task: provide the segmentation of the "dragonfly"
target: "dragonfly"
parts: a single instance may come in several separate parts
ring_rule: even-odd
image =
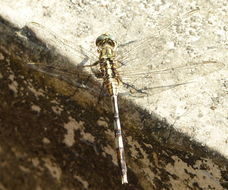
[[[164,52],[165,41],[160,36],[162,32],[169,28],[174,23],[179,21],[175,19],[163,27],[155,34],[137,41],[134,40],[122,45],[118,45],[117,41],[108,33],[104,33],[97,37],[95,42],[97,49],[98,56],[91,53],[80,47],[71,46],[67,41],[61,39],[52,31],[50,31],[40,24],[33,22],[28,24],[29,28],[47,32],[51,39],[52,40],[69,48],[78,56],[86,58],[82,66],[75,62],[75,68],[90,68],[93,75],[102,80],[102,86],[106,89],[106,93],[110,96],[113,110],[114,132],[115,136],[118,165],[120,169],[122,184],[128,183],[127,171],[127,167],[125,159],[124,146],[118,104],[118,96],[120,93],[119,87],[121,86],[128,92],[127,95],[135,97],[141,97],[150,95],[174,88],[180,85],[184,85],[197,78],[219,70],[224,66],[224,64],[213,60],[206,60],[199,62],[190,62],[178,64],[169,62],[168,65],[160,61],[157,62],[156,59],[167,56],[167,51]],[[58,63],[33,63],[28,65],[33,69],[64,80],[74,85],[77,85],[72,77],[74,73],[71,66]],[[181,16],[181,19],[188,18],[198,10],[193,10]],[[143,62],[143,66],[138,69],[138,62]],[[83,75],[78,74],[77,77],[81,77]],[[89,64],[85,64],[85,62],[90,62]]]

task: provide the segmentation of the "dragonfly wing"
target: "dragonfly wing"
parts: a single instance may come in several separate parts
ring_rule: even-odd
[[[47,47],[47,48],[51,49],[50,47],[53,46],[52,49],[55,49],[60,50],[62,55],[64,56],[67,55],[72,55],[73,58],[74,56],[74,60],[77,60],[76,63],[83,63],[84,60],[84,65],[88,65],[91,64],[96,61],[97,57],[97,56],[94,51],[89,51],[82,47],[81,45],[77,44],[72,44],[70,41],[60,37],[53,31],[40,24],[41,23],[31,22],[26,25],[27,29],[28,27],[34,34],[35,32],[36,37],[43,42],[44,41],[46,42],[44,42]],[[85,62],[86,58],[88,60]],[[56,66],[56,64],[52,66]]]
[[[57,78],[61,80],[63,80],[70,84],[74,86],[81,87],[85,87],[85,86],[82,81],[87,81],[84,79],[88,79],[89,74],[82,70],[84,68],[80,67],[74,67],[73,69],[69,70],[69,66],[67,69],[67,67],[63,69],[62,68],[54,67],[50,65],[41,64],[37,63],[28,63],[27,66],[32,69],[46,74],[52,77]]]
[[[126,90],[128,91],[124,91],[124,90],[118,93],[122,96],[128,96],[135,97],[139,98],[156,94],[158,94],[165,91],[172,89],[178,86],[186,85],[188,83],[183,83],[175,84],[164,86],[155,86],[155,85],[151,87],[145,87],[141,88],[136,86],[138,85],[131,85],[133,84],[123,82],[122,85],[123,83],[124,88],[128,89]]]
[[[166,23],[162,24],[162,26],[156,30],[149,36],[148,37],[137,40],[133,40],[125,44],[119,45],[118,47],[117,56],[117,60],[120,62],[122,66],[126,66],[128,64],[132,65],[137,63],[140,62],[146,63],[150,62],[151,57],[152,57],[157,54],[164,50],[164,45],[165,47],[167,42],[165,39],[168,37],[165,37],[167,32],[171,26],[176,25],[181,25],[180,22],[182,22],[193,15],[199,11],[199,9],[194,9],[182,15],[180,15],[173,19],[168,20]]]
[[[132,87],[132,86],[140,92],[147,94],[152,94],[161,92],[169,89],[178,86],[197,81],[198,78],[220,70],[225,66],[224,64],[219,62],[213,61],[205,61],[198,63],[200,62],[182,64],[173,66],[171,63],[167,64],[161,64],[159,69],[152,69],[149,67],[142,69],[139,73],[134,70],[125,70],[119,71],[122,75],[122,81],[126,84],[131,84],[128,86]]]
[[[168,31],[171,25],[181,25],[179,22],[183,21],[188,18],[191,18],[192,15],[198,12],[199,9],[196,9],[189,12],[174,19],[169,21],[158,30],[155,34],[141,40],[137,41],[132,41],[125,45],[120,46],[119,51],[123,53],[119,60],[118,72],[122,78],[123,84],[127,87],[132,89],[132,91],[148,94],[152,94],[161,92],[177,86],[184,85],[199,77],[201,77],[210,73],[221,69],[225,64],[214,61],[206,61],[202,59],[195,60],[190,58],[186,59],[188,57],[187,52],[183,57],[183,50],[175,44],[169,43],[174,41],[176,41],[172,39],[172,34]],[[177,53],[182,51],[181,55]]]
[[[71,69],[70,71],[68,66],[64,69],[54,67],[43,64],[33,63],[29,63],[27,66],[32,69],[48,75],[57,79],[62,80],[75,87],[88,90],[92,94],[98,97],[99,95],[100,97],[100,92],[104,90],[101,89],[103,88],[101,85],[103,81],[98,79],[94,80],[94,76],[85,71],[85,68],[80,66],[76,67],[73,64]],[[107,95],[105,91],[104,95]]]
[[[51,76],[65,81],[75,86],[80,87],[84,87],[88,77],[91,72],[97,76],[99,72],[99,68],[98,65],[94,66],[90,66],[96,61],[97,57],[95,53],[85,50],[82,46],[72,45],[72,43],[58,36],[55,32],[48,29],[41,24],[34,22],[27,23],[27,27],[38,40],[42,42],[45,46],[42,47],[44,53],[48,56],[56,57],[56,59],[52,59],[55,61],[45,61],[41,63],[32,63],[28,64],[29,67],[40,72],[47,74]],[[64,55],[64,52],[71,54],[72,52],[73,60]],[[60,52],[57,51],[60,50]],[[61,54],[61,56],[58,55]]]

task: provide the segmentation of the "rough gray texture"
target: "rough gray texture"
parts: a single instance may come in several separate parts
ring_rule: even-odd
[[[94,40],[97,36],[105,31],[111,31],[121,41],[125,42],[139,37],[150,36],[169,22],[169,18],[179,18],[187,12],[198,7],[200,9],[196,16],[175,25],[175,19],[173,26],[164,31],[161,37],[167,41],[164,52],[169,52],[168,61],[180,63],[184,61],[205,61],[212,60],[227,65],[227,5],[225,1],[215,1],[211,3],[189,1],[171,2],[133,2],[121,1],[109,2],[83,1],[79,3],[75,1],[66,2],[46,1],[19,3],[15,1],[1,2],[0,13],[2,17],[0,29],[1,40],[0,105],[0,189],[176,189],[226,189],[228,181],[227,166],[227,115],[226,80],[227,72],[224,67],[220,70],[200,78],[198,82],[184,86],[142,99],[120,99],[120,108],[122,124],[125,135],[126,154],[129,173],[129,185],[121,187],[113,144],[112,115],[108,98],[97,104],[97,99],[92,91],[78,88],[71,83],[83,80],[76,77],[81,71],[74,70],[75,74],[75,80],[68,84],[62,81],[33,71],[24,65],[33,62],[60,62],[64,64],[73,64],[81,59],[73,50],[48,34],[49,30],[54,31],[58,39],[67,39],[67,44],[71,46],[80,44],[87,49],[94,51]],[[41,31],[30,24],[31,21],[43,24],[47,29]],[[87,86],[100,86],[97,82],[87,78]],[[24,27],[26,23],[44,42],[37,39],[28,28]],[[14,26],[5,21],[10,21]]]

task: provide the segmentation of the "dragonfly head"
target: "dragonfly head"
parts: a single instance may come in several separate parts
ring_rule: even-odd
[[[107,44],[114,48],[114,50],[117,46],[117,43],[111,35],[105,33],[101,35],[96,39],[96,45],[98,48],[102,47]]]

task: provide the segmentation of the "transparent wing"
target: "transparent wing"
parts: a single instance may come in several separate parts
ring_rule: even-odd
[[[59,80],[64,80],[69,83],[76,86],[83,87],[83,83],[78,83],[78,80],[76,80],[80,78],[82,79],[84,78],[85,80],[88,76],[88,73],[86,76],[86,73],[80,73],[81,69],[81,67],[75,67],[74,65],[73,69],[70,70],[70,65],[67,65],[65,69],[56,67],[53,67],[47,64],[37,63],[31,62],[26,65],[30,68],[35,70],[49,75],[56,78],[61,79]]]
[[[169,27],[174,25],[178,26],[180,22],[186,20],[184,19],[190,18],[193,14],[197,13],[199,9],[195,9],[170,21],[164,25],[153,35],[138,41],[132,41],[119,47],[119,55],[118,59],[119,63],[118,67],[118,71],[122,79],[124,86],[134,92],[133,95],[140,96],[144,94],[152,94],[157,93],[182,85],[195,81],[200,77],[219,70],[224,67],[224,64],[217,62],[213,60],[203,60],[197,59],[193,61],[191,60],[186,60],[180,56],[178,57],[176,56],[175,51],[179,51],[178,47],[167,48],[167,40],[172,40],[170,36],[165,36],[166,34],[170,35],[170,32],[166,31],[170,28]]]
[[[56,54],[58,50],[61,50],[61,55],[65,56],[64,55],[64,53],[67,52],[67,57],[69,54],[72,58],[71,63],[71,65],[64,62],[64,63],[60,61],[54,61],[50,63],[45,63],[47,64],[42,66],[42,70],[46,70],[45,73],[48,74],[52,75],[51,71],[63,71],[62,74],[64,75],[68,73],[71,73],[74,66],[81,70],[86,68],[90,68],[95,74],[98,70],[96,69],[99,67],[91,67],[92,64],[97,61],[97,55],[95,51],[96,50],[91,51],[87,50],[80,45],[78,44],[74,44],[74,45],[69,41],[58,36],[55,32],[48,29],[44,26],[41,24],[35,22],[31,22],[26,25],[30,30],[34,31],[35,35],[41,40],[45,39],[45,45],[52,51],[53,51],[54,48],[56,52]],[[40,66],[39,65],[36,69],[41,70]],[[34,64],[33,66],[34,70],[36,68]],[[45,66],[48,68],[44,69]],[[55,52],[51,52],[54,54]],[[52,48],[50,47],[53,46]]]
[[[51,76],[65,81],[75,86],[83,88],[88,88],[88,84],[89,78],[91,78],[95,75],[89,75],[91,70],[96,76],[99,70],[98,65],[91,67],[92,64],[96,62],[97,56],[94,52],[90,52],[86,50],[82,47],[78,45],[72,45],[69,41],[62,39],[56,34],[52,31],[49,30],[42,25],[35,22],[31,22],[27,24],[28,29],[34,32],[36,37],[42,41],[45,37],[44,43],[47,49],[45,54],[51,53],[46,56],[53,56],[57,58],[52,60],[55,60],[50,62],[48,61],[43,61],[42,63],[38,62],[38,63],[33,62],[28,64],[29,67],[40,72],[47,74]],[[72,53],[74,60],[71,60],[64,56],[65,50],[68,53]],[[58,56],[58,49],[61,49],[61,54],[62,56]],[[100,89],[95,90],[99,93]],[[94,86],[90,86],[90,88],[94,88]]]
[[[164,46],[167,46],[166,41],[163,37],[167,32],[171,26],[176,25],[181,25],[181,21],[182,22],[193,15],[199,11],[199,9],[194,9],[182,15],[180,15],[173,19],[169,19],[166,23],[161,24],[162,26],[158,28],[148,37],[144,37],[144,38],[131,41],[125,44],[122,44],[118,46],[117,56],[117,60],[123,65],[125,65],[130,64],[131,66],[135,64],[138,64],[138,62],[142,62],[145,64],[150,63],[153,56],[158,54],[164,50]]]
[[[177,62],[175,60],[175,55],[172,50],[165,48],[166,44],[166,40],[163,37],[169,27],[189,17],[199,10],[196,9],[168,22],[164,25],[152,36],[139,40],[130,42],[119,46],[117,56],[118,54],[117,61],[119,62],[118,71],[122,79],[123,85],[137,96],[152,94],[161,92],[168,89],[191,82],[196,79],[210,73],[221,69],[225,65],[215,61],[207,61],[203,60],[194,62],[187,62],[184,60]],[[46,30],[41,24],[35,23],[29,23],[30,28],[34,28],[39,31],[41,36],[45,35],[48,36],[50,42],[52,42],[65,51],[72,51],[73,54],[78,60],[71,63],[58,61],[44,64],[31,64],[30,66],[37,70],[48,74],[54,77],[62,79],[74,85],[80,86],[85,86],[84,80],[87,81],[88,74],[83,72],[88,67],[92,69],[92,73],[99,78],[99,64],[93,64],[97,61],[97,57],[95,53],[87,51],[78,45],[72,45],[69,41],[63,40],[57,36],[54,32]],[[75,78],[81,78],[80,85],[78,82]]]
[[[47,28],[41,24],[36,22],[30,22],[26,24],[26,28],[27,27],[33,31],[34,31],[36,36],[41,40],[45,39],[45,43],[49,43],[47,45],[47,47],[53,45],[54,45],[55,48],[58,48],[62,50],[61,53],[65,52],[72,53],[74,57],[81,59],[89,58],[92,61],[90,62],[96,61],[97,57],[95,50],[90,50],[92,51],[87,50],[84,48],[79,44],[73,44],[68,40],[64,39],[60,37],[53,31]]]
[[[122,77],[122,81],[125,87],[131,89],[136,96],[138,96],[137,92],[138,93],[145,94],[153,94],[161,92],[178,86],[197,81],[199,78],[214,72],[218,71],[224,67],[225,65],[222,63],[214,61],[204,61],[202,62],[188,63],[177,65],[176,63],[172,64],[171,62],[167,63],[160,63],[157,69],[148,67],[141,68],[139,73],[135,70],[138,68],[131,68],[130,70],[126,70],[122,66],[120,72]]]

